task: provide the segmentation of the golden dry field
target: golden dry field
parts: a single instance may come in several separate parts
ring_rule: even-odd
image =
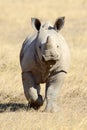
[[[87,130],[87,0],[31,0],[0,0],[0,130]],[[33,33],[33,30],[31,26],[31,17],[35,17],[39,18],[43,21],[50,21],[54,24],[55,19],[61,16],[65,16],[66,18],[65,27],[60,31],[65,38],[69,46],[71,54],[71,66],[66,78],[65,82],[61,90],[59,95],[58,102],[60,109],[58,113],[48,113],[42,112],[44,105],[39,111],[31,110],[27,110],[27,102],[24,95],[23,90],[21,79],[21,72],[19,60],[19,55],[22,44],[24,40],[29,34]],[[44,97],[44,85],[42,85],[42,93]]]

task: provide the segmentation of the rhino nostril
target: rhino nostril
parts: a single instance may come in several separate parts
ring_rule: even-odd
[[[39,49],[41,49],[41,45],[39,45]]]
[[[42,56],[42,61],[45,61],[45,59],[43,55]]]

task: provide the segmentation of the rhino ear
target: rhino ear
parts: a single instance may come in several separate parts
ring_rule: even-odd
[[[31,21],[32,27],[38,31],[39,31],[41,24],[40,20],[36,18],[31,18]]]
[[[65,21],[65,16],[63,17],[61,17],[57,19],[54,25],[54,27],[56,31],[61,30],[61,29],[64,25]]]

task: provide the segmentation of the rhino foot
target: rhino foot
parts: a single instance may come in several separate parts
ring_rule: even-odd
[[[43,99],[41,95],[38,95],[38,99],[34,102],[29,102],[28,106],[31,108],[36,109],[34,110],[38,110],[43,104]]]
[[[54,104],[48,104],[45,109],[44,112],[48,112],[55,113],[59,112],[59,108],[56,104],[52,103]]]

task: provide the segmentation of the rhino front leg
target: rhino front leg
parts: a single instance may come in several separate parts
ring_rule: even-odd
[[[50,78],[46,85],[46,96],[47,104],[45,110],[47,112],[58,112],[59,111],[57,103],[58,101],[57,102],[58,98],[58,95],[59,91],[63,84],[65,77],[66,74],[63,72],[61,72],[51,77]]]
[[[24,93],[26,98],[29,102],[30,107],[34,107],[32,108],[37,109],[43,104],[43,99],[41,95],[40,94],[40,86],[35,83],[33,76],[31,72],[23,72],[22,75],[22,80],[24,89]]]

